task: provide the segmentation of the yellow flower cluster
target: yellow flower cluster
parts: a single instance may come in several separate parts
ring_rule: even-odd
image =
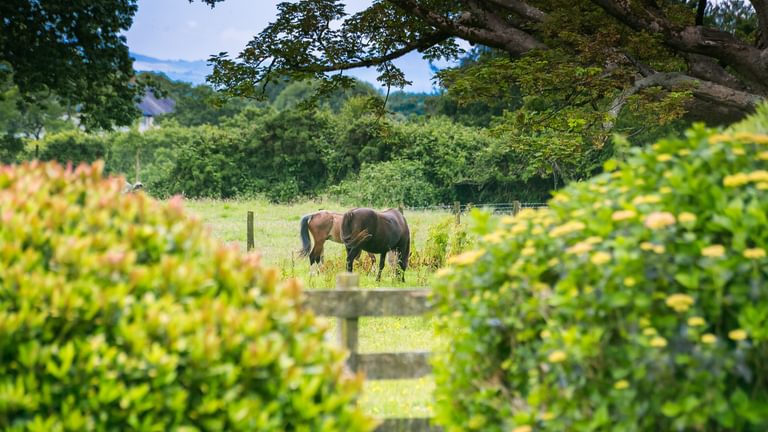
[[[592,255],[592,256],[590,260],[592,263],[599,266],[607,263],[612,260],[610,259],[612,258],[611,254],[601,251],[599,251]]]
[[[614,385],[614,388],[618,390],[622,390],[628,388],[629,386],[629,382],[626,380],[622,380],[624,379],[617,381],[616,381]]]
[[[567,356],[566,353],[560,350],[556,350],[554,351],[548,355],[548,361],[551,363],[560,363],[566,360]]]
[[[726,176],[723,180],[723,185],[726,187],[737,187],[745,185],[751,182],[754,183],[763,183],[768,182],[768,171],[764,170],[759,170],[748,173],[738,173]]]
[[[474,250],[465,252],[448,258],[447,263],[449,264],[464,265],[468,265],[473,263],[486,252],[484,249]]]
[[[666,162],[671,160],[672,158],[673,157],[669,154],[659,154],[656,156],[656,160],[659,162]]]
[[[725,250],[724,246],[717,244],[703,248],[701,252],[702,256],[713,258],[719,258],[725,256]]]
[[[586,227],[585,224],[579,221],[571,221],[559,226],[554,228],[550,231],[549,235],[554,238],[566,235],[575,232],[581,231]]]
[[[641,195],[633,199],[632,203],[636,205],[645,204],[653,204],[661,202],[661,197],[657,195]]]
[[[663,245],[657,245],[650,242],[643,242],[640,244],[640,248],[645,251],[652,251],[658,254],[663,254],[665,251],[665,246]]]
[[[582,241],[566,249],[566,253],[579,255],[588,252],[592,250],[593,246],[592,244],[586,241]]]
[[[631,210],[621,210],[614,212],[612,215],[612,220],[615,221],[621,221],[631,219],[636,217],[637,215],[635,211]]]
[[[708,344],[712,344],[716,343],[717,339],[716,335],[709,333],[707,333],[703,335],[702,334],[701,339],[702,343]]]
[[[745,250],[744,249],[743,255],[745,258],[752,259],[758,259],[766,257],[766,251],[762,248],[750,248]]]
[[[656,336],[658,337],[654,337],[650,342],[650,346],[657,348],[662,348],[667,346],[667,341],[664,337]]]
[[[747,338],[747,334],[745,330],[741,329],[737,329],[729,332],[728,335],[729,338],[735,341],[741,341],[746,339]]]
[[[651,229],[656,230],[675,224],[676,220],[674,215],[668,212],[654,212],[645,217],[644,223],[646,227]]]
[[[677,312],[684,312],[689,309],[692,304],[693,306],[694,300],[690,295],[684,294],[676,293],[678,294],[673,294],[667,297],[666,302],[665,302],[667,306],[673,309]]]
[[[693,317],[688,318],[687,322],[689,326],[694,327],[703,326],[706,324],[705,320],[701,317],[697,316],[693,316]]]
[[[678,217],[678,221],[681,223],[686,224],[695,222],[697,219],[696,215],[692,213],[688,212],[682,212]]]

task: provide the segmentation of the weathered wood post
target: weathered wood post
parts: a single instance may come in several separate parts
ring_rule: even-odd
[[[458,226],[461,222],[461,211],[460,202],[458,201],[454,201],[453,204],[453,211],[455,215],[455,221]]]
[[[514,200],[516,201],[513,201],[512,211],[513,215],[517,215],[521,210],[522,206],[520,201]]]
[[[357,316],[352,318],[339,318],[337,323],[338,333],[338,338],[340,345],[348,350],[349,354],[347,364],[351,372],[356,372],[358,368],[358,336],[359,320]],[[344,289],[346,290],[359,288],[359,275],[351,272],[338,273],[336,280],[336,289]]]
[[[254,235],[254,215],[253,211],[248,211],[247,216],[247,251],[249,252],[255,248]]]

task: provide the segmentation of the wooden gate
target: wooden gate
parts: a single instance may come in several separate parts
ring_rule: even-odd
[[[358,317],[413,316],[425,314],[429,308],[427,301],[430,289],[358,289],[358,275],[351,273],[339,273],[337,277],[337,288],[333,290],[306,290],[307,304],[318,315],[338,317],[338,341],[350,352],[346,363],[351,371],[362,371],[368,380],[405,379],[416,379],[432,373],[429,361],[430,351],[360,354],[358,350]],[[431,425],[430,418],[385,418],[375,431],[380,432],[391,432],[398,431],[407,432],[440,431],[438,427]]]

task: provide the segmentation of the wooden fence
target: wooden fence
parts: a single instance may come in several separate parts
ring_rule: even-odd
[[[338,341],[350,352],[346,363],[351,371],[362,371],[368,380],[405,379],[419,378],[432,373],[429,361],[430,351],[362,354],[358,352],[358,321],[360,317],[409,316],[421,315],[429,310],[427,299],[430,289],[358,289],[358,275],[351,273],[340,273],[337,277],[336,290],[314,290],[306,291],[307,305],[319,315],[338,317]],[[376,432],[391,432],[398,431],[407,432],[440,431],[438,427],[431,425],[430,418],[389,418],[383,420]]]

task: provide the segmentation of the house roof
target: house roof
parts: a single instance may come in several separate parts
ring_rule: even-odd
[[[156,97],[154,93],[151,90],[146,92],[142,99],[138,104],[138,107],[144,116],[156,116],[173,112],[176,104],[176,101],[170,98],[166,98],[160,99]]]

